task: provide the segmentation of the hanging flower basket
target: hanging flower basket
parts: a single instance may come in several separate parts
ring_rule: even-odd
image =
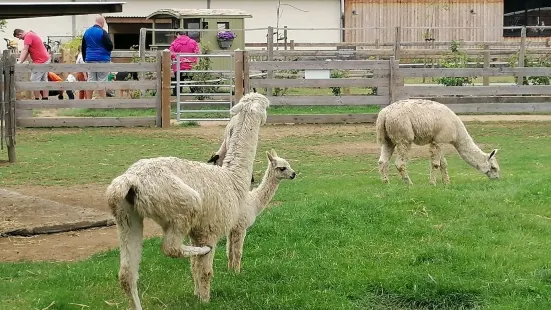
[[[228,30],[226,31],[219,31],[217,34],[217,38],[219,47],[223,49],[229,49],[232,45],[234,38],[235,40],[236,34],[231,31],[232,30]]]

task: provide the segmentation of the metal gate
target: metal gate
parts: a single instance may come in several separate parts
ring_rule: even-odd
[[[176,103],[176,119],[178,122],[183,121],[206,121],[227,120],[231,119],[229,113],[233,103],[232,99],[234,91],[235,61],[233,53],[215,54],[186,54],[180,53],[175,55],[175,61],[172,63],[176,65],[175,78],[172,82],[173,92],[175,87]],[[190,62],[189,58],[198,58],[198,64],[192,70],[181,70],[180,65],[181,62]]]

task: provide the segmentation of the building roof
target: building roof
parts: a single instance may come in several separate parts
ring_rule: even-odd
[[[6,3],[0,2],[0,19],[13,19],[20,18],[43,17],[92,14],[113,13],[122,12],[122,7],[125,2],[93,2],[88,2],[10,2]]]
[[[160,9],[147,16],[147,19],[169,17],[173,17],[179,19],[189,16],[200,17],[225,16],[228,17],[253,17],[244,11],[236,9],[188,9],[168,8],[165,9]]]

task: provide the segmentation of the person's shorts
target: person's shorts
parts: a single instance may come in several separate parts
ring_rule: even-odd
[[[46,82],[48,81],[48,77],[47,72],[33,72],[35,71],[31,72],[30,79],[31,82]],[[43,63],[46,64],[50,63],[50,59]]]
[[[90,72],[92,71],[88,72],[88,77],[87,81],[106,82],[108,81],[108,77],[110,72]],[[110,63],[108,62],[93,62],[90,61],[86,63]]]

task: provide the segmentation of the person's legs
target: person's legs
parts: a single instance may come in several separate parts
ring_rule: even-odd
[[[107,82],[108,80],[109,72],[98,72],[96,73],[97,81],[100,82]],[[99,91],[100,95],[100,97],[105,98],[106,98],[106,89],[103,89]]]
[[[98,81],[97,74],[97,72],[88,72],[88,77],[87,81],[90,82],[94,82]],[[94,91],[92,90],[86,90],[86,95],[87,99],[92,99]]]
[[[31,72],[30,79],[31,82],[40,82],[44,81],[45,78],[47,82],[47,76],[46,72]],[[48,98],[48,93],[46,90],[45,94],[41,91],[35,91],[33,92],[34,96],[34,99],[38,100],[42,98]]]

